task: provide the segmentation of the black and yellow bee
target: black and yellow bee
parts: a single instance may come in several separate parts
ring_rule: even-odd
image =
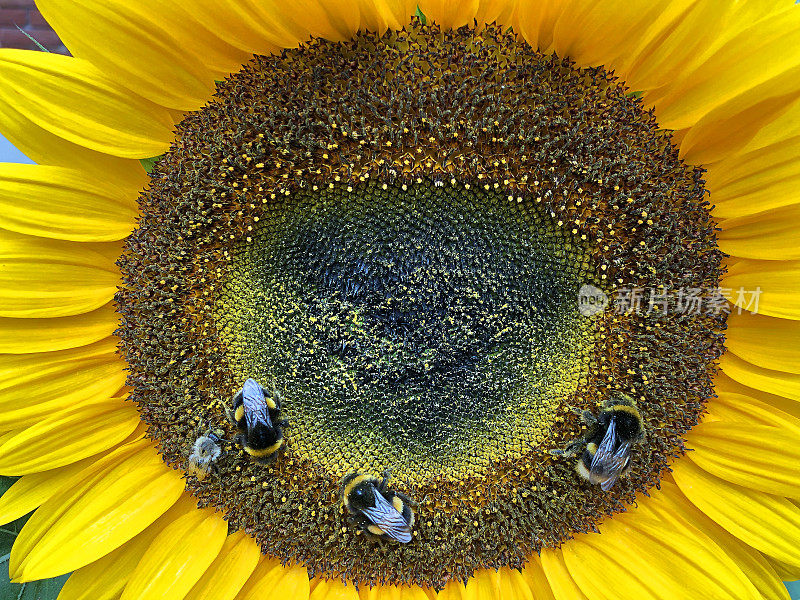
[[[384,472],[382,480],[370,475],[352,473],[341,479],[340,495],[342,503],[349,513],[349,520],[363,531],[385,540],[394,540],[405,544],[411,541],[415,517],[411,507],[417,504],[404,494],[388,489],[389,474]]]
[[[278,420],[280,412],[280,394],[275,390],[268,392],[253,379],[249,378],[244,384],[242,389],[234,398],[232,410],[226,408],[229,420],[238,428],[239,432],[235,439],[250,456],[257,462],[261,464],[266,464],[276,459],[278,451],[284,446],[283,428],[288,425],[288,420]]]
[[[195,441],[188,459],[188,463],[187,470],[189,474],[193,475],[200,481],[204,480],[211,471],[217,472],[216,460],[221,456],[222,452],[220,445],[221,439],[214,431],[209,431],[204,435],[199,436]]]
[[[620,477],[628,475],[631,465],[631,454],[634,446],[645,439],[645,429],[642,417],[634,401],[628,396],[621,394],[614,398],[606,400],[597,416],[589,411],[583,411],[579,413],[587,427],[584,437],[571,441],[564,450],[551,450],[552,454],[570,457],[580,452],[575,468],[577,473],[592,484],[599,484],[604,491],[608,491]]]

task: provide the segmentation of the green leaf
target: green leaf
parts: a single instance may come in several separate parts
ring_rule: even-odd
[[[63,575],[55,578],[19,584],[12,583],[9,578],[9,562],[12,545],[23,526],[30,516],[30,514],[0,527],[0,600],[55,600],[69,575]],[[4,494],[17,478],[7,477],[0,477],[0,495]]]
[[[643,96],[644,92],[642,91],[633,91],[626,94],[627,97],[639,98],[639,97]]]
[[[154,167],[156,162],[161,159],[165,155],[161,155],[144,159],[140,159],[140,162],[144,168],[147,173],[151,173]]]
[[[422,24],[425,25],[427,24],[427,20],[425,14],[420,10],[419,6],[417,6],[415,14],[419,19]]]

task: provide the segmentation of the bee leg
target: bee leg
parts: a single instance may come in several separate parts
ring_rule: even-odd
[[[382,494],[385,494],[388,488],[388,482],[391,476],[391,471],[387,469],[383,472],[382,476],[383,478],[381,482],[378,487],[378,491]]]
[[[237,426],[233,410],[227,406],[223,405],[223,407],[225,411],[226,417],[231,424],[235,426]]]
[[[285,428],[285,427],[289,426],[289,421],[285,419],[278,421],[275,422],[275,425]]]
[[[580,439],[572,440],[565,448],[561,449],[553,449],[549,451],[551,455],[558,456],[562,456],[566,458],[569,458],[573,456],[582,448],[585,443],[585,439],[581,438]]]

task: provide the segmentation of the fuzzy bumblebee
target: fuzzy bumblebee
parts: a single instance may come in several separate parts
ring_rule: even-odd
[[[216,463],[222,454],[222,450],[220,446],[221,438],[212,431],[209,431],[204,435],[199,436],[195,441],[188,459],[187,471],[201,481],[205,479],[209,473],[213,471],[218,473]]]
[[[599,484],[604,491],[608,491],[619,478],[627,475],[631,466],[631,454],[634,446],[645,439],[645,429],[642,417],[635,403],[630,397],[621,394],[614,398],[606,400],[597,416],[589,411],[583,411],[579,413],[587,428],[585,435],[581,438],[570,442],[564,450],[551,450],[552,454],[570,457],[580,452],[575,468],[577,473],[592,484]]]
[[[244,451],[260,464],[266,464],[276,460],[279,451],[284,445],[283,428],[288,425],[288,420],[279,420],[280,410],[280,396],[276,390],[269,392],[250,377],[245,382],[241,391],[233,398],[233,409],[225,408],[229,419],[237,428],[239,433],[234,440],[241,445]]]
[[[388,488],[389,473],[384,473],[383,479],[352,472],[341,480],[340,495],[342,503],[349,513],[349,520],[363,531],[383,539],[407,543],[411,541],[415,517],[411,507],[415,502],[403,494]]]

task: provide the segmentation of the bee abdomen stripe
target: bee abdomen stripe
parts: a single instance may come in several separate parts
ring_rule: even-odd
[[[275,452],[280,448],[283,443],[283,438],[273,444],[265,448],[261,449],[255,449],[249,446],[245,446],[245,451],[250,455],[254,457],[262,457],[267,456]]]

